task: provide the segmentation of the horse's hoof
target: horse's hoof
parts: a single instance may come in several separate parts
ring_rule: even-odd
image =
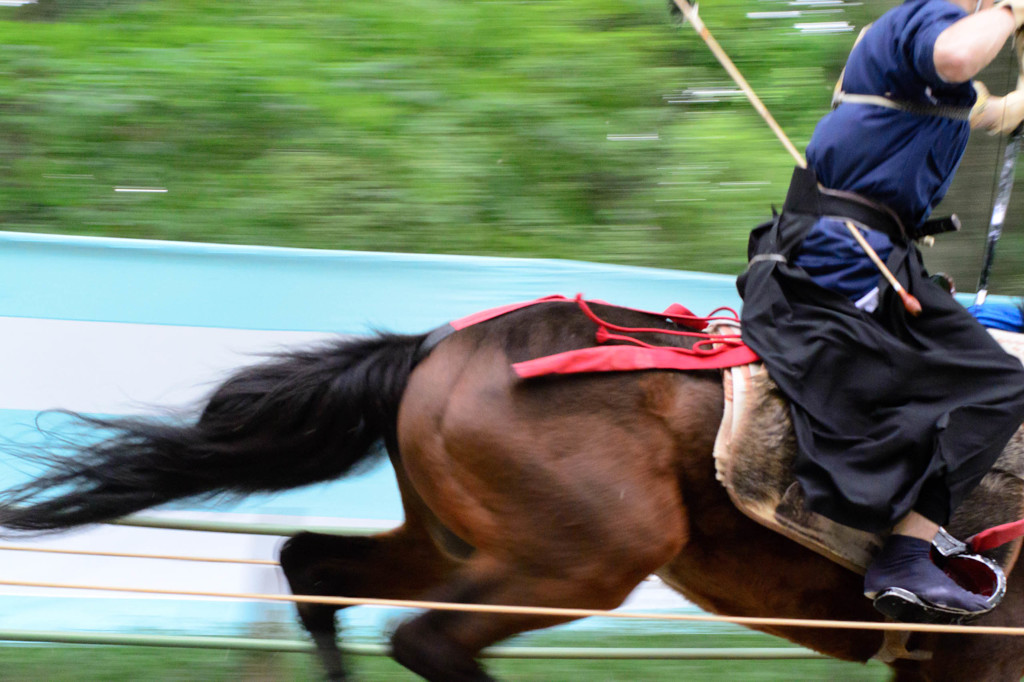
[[[430,682],[495,682],[476,661],[441,632],[432,628],[426,619],[430,616],[422,616],[399,626],[392,637],[392,657],[399,663]]]

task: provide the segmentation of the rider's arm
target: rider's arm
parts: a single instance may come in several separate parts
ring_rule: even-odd
[[[1007,5],[986,9],[958,20],[940,33],[934,44],[933,57],[936,72],[942,80],[951,83],[961,83],[971,79],[995,58],[1016,27],[1015,15]]]

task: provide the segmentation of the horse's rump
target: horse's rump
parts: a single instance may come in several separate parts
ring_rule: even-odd
[[[686,372],[625,372],[615,369],[525,378],[516,371],[517,364],[588,350],[604,345],[627,351],[636,347],[628,340],[601,338],[603,326],[586,313],[589,309],[611,328],[642,330],[630,335],[642,343],[686,351],[701,337],[675,334],[684,328],[662,313],[651,313],[595,302],[586,304],[562,298],[512,306],[471,316],[471,324],[457,324],[421,361],[413,373],[399,413],[400,476],[407,476],[412,489],[445,526],[473,547],[493,549],[507,541],[507,536],[548,528],[551,514],[564,515],[569,507],[579,518],[574,540],[582,540],[608,511],[629,501],[616,523],[625,537],[631,524],[637,531],[637,557],[621,559],[644,564],[643,534],[639,529],[664,514],[664,528],[680,523],[674,439],[677,431],[697,442],[707,440],[707,453],[722,406],[717,370]],[[704,396],[699,420],[677,410],[681,384],[694,386],[693,395]],[[592,549],[614,545],[596,534]],[[666,501],[661,511],[654,502],[661,495]],[[504,512],[500,519],[492,510],[500,506]],[[632,502],[650,496],[641,506]]]

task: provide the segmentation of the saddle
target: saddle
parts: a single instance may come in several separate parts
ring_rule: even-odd
[[[760,363],[724,369],[725,411],[714,449],[716,473],[735,505],[746,515],[761,524],[862,575],[885,540],[885,536],[843,526],[804,508],[804,494],[792,471],[797,446],[787,403]],[[1005,576],[1017,561],[1022,541],[1018,538],[979,554],[972,554],[966,544],[956,538],[968,539],[992,527],[1024,518],[1024,428],[1016,433],[987,475],[959,508],[933,544],[933,557],[938,565],[965,588],[985,595],[993,609],[1005,592]],[[964,614],[946,613],[923,604],[911,594],[882,594],[876,600],[876,606],[886,614],[903,621],[960,622]],[[1008,352],[1024,360],[1024,335],[998,330],[989,330]]]

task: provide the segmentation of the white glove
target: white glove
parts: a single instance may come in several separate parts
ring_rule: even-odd
[[[1021,29],[1024,24],[1024,0],[1001,0],[993,5],[997,8],[1002,7],[1007,9],[1012,13],[1017,29]]]
[[[983,128],[993,135],[998,134],[1008,134],[1017,128],[1024,119],[1024,89],[1017,89],[1002,97],[991,96],[984,84],[979,81],[974,81],[974,86],[977,93],[977,99],[971,113],[970,122],[972,128]]]
[[[982,81],[978,80],[974,80],[972,84],[976,92],[976,100],[971,110],[969,121],[971,128],[987,127],[988,118],[987,114],[991,96],[989,91]]]

